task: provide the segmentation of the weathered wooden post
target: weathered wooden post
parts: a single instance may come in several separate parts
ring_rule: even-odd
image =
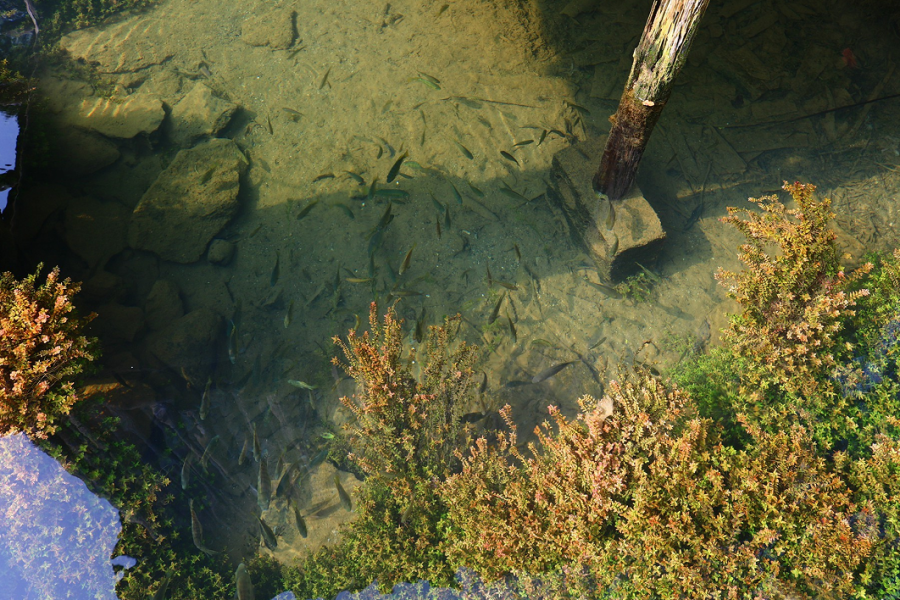
[[[599,167],[593,179],[594,189],[613,200],[619,200],[629,191],[649,137],[670,95],[672,83],[685,62],[692,42],[699,27],[700,20],[710,0],[656,0],[634,55],[633,65],[616,113],[611,119],[612,126]]]
[[[599,154],[603,139],[591,140],[558,153],[554,158],[555,193],[574,234],[584,244],[596,263],[601,277],[613,280],[621,279],[634,271],[637,262],[649,265],[661,247],[665,234],[656,213],[633,182],[647,142],[669,96],[674,79],[684,63],[709,0],[655,0],[641,39],[634,53],[633,65],[602,153],[598,170],[592,158]]]

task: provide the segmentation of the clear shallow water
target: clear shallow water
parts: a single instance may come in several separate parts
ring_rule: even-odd
[[[18,117],[14,114],[10,114],[0,111],[0,176],[15,170],[17,142],[19,132]],[[0,214],[6,209],[10,187],[0,186],[0,207]]]
[[[666,373],[690,345],[722,328],[729,308],[713,277],[717,268],[735,269],[738,235],[716,220],[728,207],[779,188],[783,179],[813,181],[834,198],[844,247],[855,261],[863,250],[895,246],[898,175],[896,104],[886,103],[763,127],[742,127],[826,110],[898,89],[882,51],[896,41],[888,27],[848,5],[806,6],[795,15],[766,4],[735,12],[713,7],[648,151],[638,180],[669,235],[660,259],[647,267],[660,276],[647,303],[613,296],[596,287],[597,271],[549,194],[556,154],[605,133],[650,3],[640,2],[578,14],[577,28],[561,2],[525,5],[410,3],[374,7],[365,3],[257,4],[171,1],[110,26],[74,33],[62,41],[69,56],[92,65],[48,64],[40,77],[48,128],[56,136],[48,164],[17,206],[13,234],[23,250],[22,261],[61,264],[69,276],[84,281],[83,307],[99,314],[92,331],[104,342],[103,370],[95,377],[128,439],[173,480],[185,533],[190,529],[188,498],[202,500],[206,544],[236,561],[267,549],[258,542],[257,462],[238,462],[254,425],[273,474],[278,460],[305,466],[323,450],[327,435],[348,419],[337,398],[354,393],[352,381],[332,378],[330,339],[365,320],[370,301],[395,299],[413,346],[416,323],[436,324],[447,314],[463,313],[463,337],[485,350],[478,369],[488,375],[488,401],[466,409],[492,425],[498,407],[510,402],[521,432],[530,432],[554,404],[570,415],[584,392],[599,395],[620,364],[644,363]],[[279,498],[263,516],[280,533],[275,558],[287,562],[336,540],[336,527],[353,515],[342,509],[334,485],[335,464],[322,462],[293,486],[311,531],[304,540],[292,525],[289,504]],[[208,137],[232,140],[242,157],[227,168],[207,157],[177,158],[178,152],[203,146]],[[152,199],[173,198],[157,221],[131,234],[138,216]],[[847,31],[866,31],[856,48],[857,68],[841,62]],[[578,357],[580,362],[541,384],[526,383],[546,367]],[[222,219],[192,210],[214,194],[206,188],[222,190]],[[195,463],[216,437],[207,473]],[[190,455],[188,490],[180,490],[179,474]],[[162,179],[177,191],[154,196],[153,185]],[[340,480],[351,494],[360,481],[343,471]],[[388,174],[404,152],[407,160],[389,184]],[[208,381],[209,416],[199,415]],[[210,262],[211,237],[224,253]],[[502,296],[498,320],[487,322]],[[399,273],[411,249],[409,269]]]

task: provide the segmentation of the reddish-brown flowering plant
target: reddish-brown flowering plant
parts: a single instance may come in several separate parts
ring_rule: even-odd
[[[80,334],[82,326],[94,316],[79,320],[73,313],[72,297],[81,287],[67,279],[60,281],[58,269],[51,270],[43,284],[38,284],[40,266],[37,272],[18,282],[11,273],[0,274],[0,435],[21,431],[34,438],[45,438],[55,431],[57,420],[68,413],[79,398],[71,381],[94,356],[91,341]]]

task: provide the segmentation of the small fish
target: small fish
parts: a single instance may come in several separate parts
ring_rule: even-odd
[[[517,332],[514,324],[511,318],[507,312],[506,318],[507,317],[509,329],[514,341],[517,341]]]
[[[517,285],[507,282],[495,279],[493,282],[505,288],[513,291],[517,291],[518,289]]]
[[[259,461],[257,494],[258,492],[258,505],[261,512],[265,512],[268,508],[271,500],[272,490],[272,485],[270,476],[268,472],[267,461],[264,459]]]
[[[456,146],[459,150],[467,159],[472,160],[474,157],[472,153],[464,146],[459,142],[455,140],[451,140]]]
[[[249,439],[245,436],[244,442],[238,459],[238,465],[241,466],[246,462],[249,451],[250,444]]]
[[[227,343],[227,351],[229,359],[232,365],[236,364],[238,353],[238,342],[237,327],[234,321],[230,321],[230,327],[228,328]]]
[[[417,319],[414,332],[414,338],[417,343],[422,343],[424,336],[424,306],[423,311],[421,316]]]
[[[523,146],[534,143],[534,139],[528,139],[530,140],[525,140],[520,142],[514,143],[514,146]]]
[[[200,463],[205,472],[208,468],[208,463],[212,455],[213,449],[217,446],[220,441],[220,437],[216,434],[209,442],[206,447],[202,456],[201,455]]]
[[[485,197],[485,193],[481,190],[473,185],[472,183],[467,181],[467,183],[470,188],[479,198],[483,198]]]
[[[303,114],[293,109],[286,107],[282,107],[282,111],[288,114],[290,119],[295,122],[299,121],[303,116]]]
[[[538,146],[542,144],[545,139],[548,133],[548,131],[546,130],[542,130],[542,132],[537,143]]]
[[[687,232],[689,230],[701,219],[704,209],[704,203],[702,200],[693,210],[690,215],[683,228],[683,232]]]
[[[329,173],[320,174],[311,181],[314,183],[328,179],[334,179],[335,175],[334,174],[329,172]]]
[[[434,84],[438,85],[442,82],[440,80],[432,76],[427,74],[420,71],[416,71],[420,76]]]
[[[377,197],[383,197],[391,199],[398,199],[402,200],[410,198],[410,194],[408,191],[399,189],[379,189],[373,194]]]
[[[217,554],[220,552],[213,551],[205,546],[203,542],[203,533],[202,526],[196,513],[194,508],[193,499],[189,500],[189,506],[191,515],[192,531],[192,538],[195,545],[198,549],[210,556]]]
[[[395,290],[391,292],[393,296],[400,297],[413,297],[425,295],[422,292],[410,290]]]
[[[484,371],[483,374],[483,378],[481,383],[479,387],[478,394],[484,394],[487,389],[488,383],[488,379],[487,375]]]
[[[445,219],[445,225],[448,230],[451,228],[451,215],[449,210],[449,206],[448,206],[445,211],[444,215]]]
[[[307,468],[308,470],[312,470],[324,462],[328,456],[329,452],[328,448],[323,448],[310,462]]]
[[[297,469],[297,464],[295,463],[289,465],[285,471],[281,474],[275,487],[274,493],[275,497],[282,497],[287,491],[291,482],[292,473]]]
[[[291,503],[298,531],[302,538],[307,538],[308,534],[308,530],[305,521],[302,516],[300,511],[296,504],[292,501]]]
[[[237,591],[237,600],[255,600],[254,589],[245,565],[242,561],[238,566],[235,575],[235,583]]]
[[[270,287],[274,287],[277,283],[280,275],[280,255],[276,250],[276,258],[270,277]]]
[[[158,589],[154,595],[152,600],[165,600],[166,595],[168,587],[174,572],[174,570],[170,567],[167,571]]]
[[[452,188],[454,197],[457,203],[457,204],[462,205],[463,203],[461,195],[456,187],[453,183],[454,182],[449,182]]]
[[[419,82],[434,90],[441,90],[441,86],[439,84],[435,83],[424,77],[413,77],[408,80],[411,82]]]
[[[514,156],[509,153],[505,151],[500,151],[501,156],[506,159],[518,165],[520,165],[518,161]]]
[[[408,155],[407,151],[400,155],[391,168],[387,174],[386,183],[391,183],[396,177],[399,172],[403,162]]]
[[[350,218],[355,220],[355,215],[350,207],[343,203],[335,203],[335,207],[336,206],[344,212],[346,216]]]
[[[283,322],[284,328],[288,328],[292,321],[292,317],[294,304],[294,300],[291,299],[287,308]]]
[[[311,200],[297,215],[295,219],[299,220],[303,219],[312,209],[319,201],[319,198]]]
[[[605,222],[605,226],[607,230],[612,230],[615,224],[616,215],[612,201],[609,201],[608,206],[609,204],[608,213]]]
[[[555,348],[556,345],[546,340],[542,339],[535,339],[530,343],[534,347],[544,347]]]
[[[363,284],[370,283],[374,281],[373,277],[362,278],[354,277],[349,277],[344,279],[347,283],[358,284]]]
[[[514,250],[518,260],[521,262],[522,258],[520,250],[517,244],[518,243],[514,243]]]
[[[339,476],[336,473],[334,477],[334,482],[340,499],[341,505],[348,511],[352,511],[352,504],[351,499],[349,495],[346,491],[341,484]]]
[[[408,269],[410,265],[412,253],[415,247],[415,243],[406,254],[404,259],[399,269],[398,274],[403,275]]]
[[[283,475],[284,467],[285,463],[284,458],[284,450],[282,450],[277,461],[276,465],[275,478],[278,479]]]
[[[439,202],[437,200],[432,193],[430,196],[432,203],[434,207],[438,212],[439,214],[443,213],[445,209],[443,205]]]
[[[347,173],[353,180],[357,182],[358,185],[363,186],[365,185],[365,180],[359,175],[354,172],[346,170],[345,169],[345,173]]]
[[[320,436],[324,439],[329,440],[333,440],[335,437],[333,433],[329,432],[325,432],[320,434]]]
[[[500,309],[503,302],[507,294],[503,293],[498,300],[488,319],[488,324],[493,324],[496,320],[499,314]]]
[[[287,382],[288,384],[301,389],[313,390],[317,389],[317,387],[302,381],[289,379]]]
[[[201,398],[201,402],[199,412],[199,416],[201,420],[205,420],[208,415],[210,408],[210,390],[212,383],[211,375],[209,376],[205,386],[205,388]]]
[[[320,83],[318,88],[319,90],[323,89],[326,84],[328,83],[328,78],[331,70],[330,66],[326,71]]]
[[[271,120],[267,114],[266,119],[266,127],[268,132],[272,135],[274,134],[274,130],[272,125]]]
[[[259,461],[261,460],[262,455],[260,443],[257,430],[255,422],[252,425],[252,448],[253,452],[254,460]]]
[[[269,550],[273,551],[277,549],[277,539],[272,529],[263,521],[261,517],[257,517],[262,538],[265,545]]]
[[[578,112],[583,114],[587,116],[591,115],[590,111],[586,108],[580,105],[567,101],[565,101],[568,106]]]
[[[438,239],[441,239],[442,235],[440,224],[440,220],[436,220],[436,231]]]
[[[396,151],[394,149],[384,138],[378,137],[376,138],[382,143],[384,147],[388,150],[390,158],[392,158],[396,155]]]
[[[202,185],[206,184],[211,178],[217,167],[212,167],[207,170],[201,178],[199,184]]]
[[[193,462],[194,454],[189,452],[184,461],[181,471],[181,486],[184,491],[188,488],[191,468],[191,463]]]
[[[377,176],[371,183],[368,191],[367,198],[371,202],[374,198],[376,193],[377,187]]]
[[[574,360],[572,361],[564,362],[550,367],[540,372],[532,378],[532,383],[540,383],[552,377],[570,365],[579,361]]]
[[[524,196],[524,195],[516,191],[507,185],[503,181],[502,185],[499,186],[500,192],[512,198],[517,200],[521,200],[527,202],[530,200]]]

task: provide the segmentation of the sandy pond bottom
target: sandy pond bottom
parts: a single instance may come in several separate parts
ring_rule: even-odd
[[[484,349],[479,369],[488,376],[487,402],[468,408],[493,422],[498,408],[509,402],[523,434],[545,419],[551,403],[571,415],[581,394],[599,395],[621,365],[646,364],[666,373],[690,346],[716,342],[731,306],[713,277],[719,267],[736,270],[739,236],[717,220],[728,206],[746,206],[746,198],[779,189],[783,178],[818,182],[835,197],[842,247],[855,262],[865,250],[897,245],[898,134],[886,125],[898,111],[884,107],[780,124],[776,129],[730,130],[725,125],[769,121],[841,105],[872,93],[894,94],[899,86],[876,57],[893,35],[835,1],[825,12],[798,2],[787,15],[772,2],[712,9],[644,160],[640,182],[668,232],[648,301],[613,296],[596,287],[596,270],[546,193],[554,154],[606,131],[650,2],[597,6],[547,2],[230,2],[167,0],[150,11],[64,37],[62,47],[70,58],[45,68],[40,88],[59,142],[53,150],[64,176],[25,192],[16,234],[31,256],[64,265],[71,277],[87,281],[85,292],[105,347],[103,385],[130,434],[150,447],[164,443],[175,452],[160,465],[176,474],[185,455],[198,454],[218,435],[211,477],[196,471],[187,494],[206,498],[207,544],[240,557],[258,551],[255,462],[238,465],[239,453],[254,423],[274,473],[277,458],[304,465],[320,450],[323,432],[348,418],[336,399],[354,392],[350,380],[334,381],[328,361],[336,352],[329,340],[366,319],[369,303],[393,293],[414,345],[415,322],[434,324],[459,311],[464,317],[463,338]],[[305,540],[296,533],[288,504],[278,498],[263,516],[279,533],[278,560],[288,560],[335,541],[336,527],[351,515],[340,506],[333,482],[335,467],[325,462],[301,480],[295,493],[311,529]],[[211,136],[231,139],[240,160],[187,163],[179,151],[203,146]],[[867,29],[865,72],[840,64],[841,30]],[[540,384],[528,384],[536,372],[579,356],[584,360]],[[798,23],[816,22],[820,32],[815,41],[787,37]],[[210,417],[200,420],[198,406],[207,381],[212,380]],[[401,155],[407,159],[392,183],[387,176]],[[341,472],[342,482],[350,493],[360,482]],[[138,237],[133,228],[158,208]],[[315,391],[299,389],[287,380],[310,382]],[[498,301],[502,302],[497,321],[487,322]],[[411,248],[409,270],[397,274]]]

